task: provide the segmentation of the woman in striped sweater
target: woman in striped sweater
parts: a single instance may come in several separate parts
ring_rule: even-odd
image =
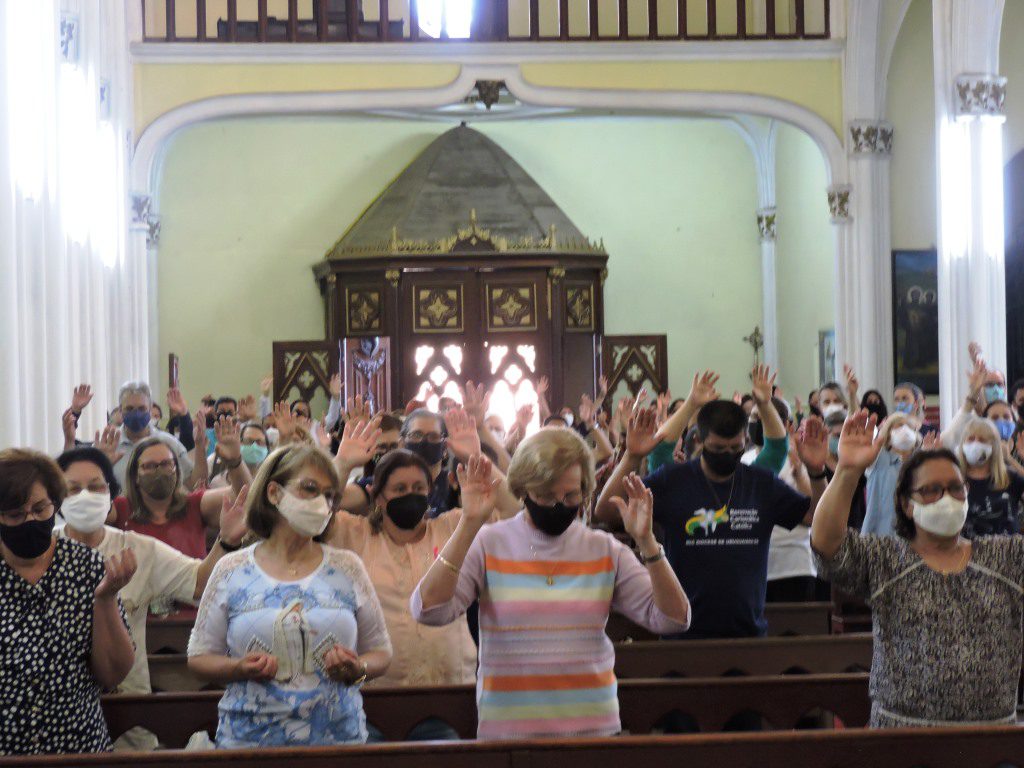
[[[689,601],[652,533],[652,497],[635,475],[626,479],[628,502],[617,500],[626,528],[639,546],[643,561],[609,534],[591,529],[579,517],[594,489],[592,453],[580,437],[570,430],[545,428],[521,443],[508,470],[508,485],[526,507],[516,517],[486,526],[493,512],[495,489],[488,460],[477,456],[459,470],[464,512],[456,530],[411,597],[411,612],[423,624],[442,625],[456,620],[476,598],[480,600],[480,664],[477,685],[480,738],[616,734],[620,729],[613,647],[604,630],[611,609],[661,635],[686,631],[689,619]]]

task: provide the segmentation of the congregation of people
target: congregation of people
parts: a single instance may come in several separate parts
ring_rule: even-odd
[[[791,403],[768,367],[758,364],[732,398],[714,371],[697,372],[684,399],[664,392],[612,398],[605,383],[573,404],[552,407],[547,380],[537,380],[538,403],[521,407],[508,425],[491,409],[487,389],[470,381],[433,411],[417,400],[394,412],[374,412],[364,397],[343,397],[339,376],[330,381],[330,405],[319,420],[307,400],[272,402],[273,380],[260,381],[260,394],[207,396],[194,412],[176,387],[159,403],[146,382],[125,383],[98,433],[80,435],[79,422],[94,400],[88,384],[76,388],[62,420],[64,451],[54,458],[30,447],[0,449],[0,755],[157,749],[157,737],[140,726],[112,740],[100,705],[102,693],[150,693],[146,630],[150,615],[194,615],[187,665],[195,677],[223,688],[215,744],[219,748],[340,745],[381,739],[363,712],[363,689],[475,683],[481,740],[620,733],[614,646],[605,629],[612,612],[658,636],[678,640],[766,636],[766,603],[827,600],[833,588],[867,601],[874,621],[870,724],[875,727],[1015,723],[1024,616],[1024,544],[1020,517],[1024,480],[1024,380],[1011,386],[974,345],[963,407],[942,431],[927,419],[925,394],[913,383],[862,392],[855,370]],[[408,735],[414,741],[459,738],[442,719],[427,718]]]

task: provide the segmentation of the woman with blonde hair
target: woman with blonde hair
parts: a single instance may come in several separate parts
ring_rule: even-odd
[[[219,706],[218,747],[308,746],[363,742],[368,738],[359,686],[386,671],[392,652],[381,608],[364,566],[355,554],[324,545],[342,487],[330,457],[313,446],[294,444],[274,451],[260,467],[245,504],[247,525],[260,541],[218,561],[203,597],[188,648],[189,668],[203,679],[227,685]]]
[[[883,446],[874,462],[866,471],[866,513],[861,529],[862,534],[875,534],[883,536],[895,536],[895,511],[894,502],[897,483],[902,465],[922,444],[923,438],[920,432],[920,424],[917,419],[898,411],[886,419],[878,431]]]
[[[492,516],[497,483],[492,479],[490,461],[476,456],[457,470],[463,499],[463,516],[452,536],[413,593],[410,608],[418,622],[443,626],[457,620],[474,600],[480,600],[480,666],[477,687],[480,738],[615,734],[620,730],[613,647],[604,630],[611,609],[659,634],[685,632],[689,621],[689,602],[652,532],[653,497],[634,474],[625,480],[628,502],[615,500],[626,528],[639,546],[642,561],[608,533],[590,529],[579,519],[594,490],[593,454],[581,437],[570,429],[544,428],[520,443],[509,468],[508,485],[525,507],[516,517],[485,526]]]
[[[1019,517],[1021,498],[1024,493],[1024,478],[1007,468],[1001,437],[995,426],[990,420],[972,416],[963,427],[957,454],[963,468],[969,489],[968,500],[968,513],[963,535],[968,538],[984,535],[1019,533],[1021,529]]]

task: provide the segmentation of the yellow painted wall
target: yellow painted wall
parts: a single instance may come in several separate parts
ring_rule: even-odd
[[[936,246],[936,172],[935,119],[931,0],[913,0],[900,30],[890,65],[887,94],[887,116],[894,126],[894,148],[890,163],[892,245],[894,249],[928,249]]]
[[[556,62],[523,65],[523,77],[533,84],[552,87],[756,93],[791,101],[821,115],[837,132],[842,125],[841,74],[838,60],[784,60],[640,62]],[[138,64],[135,69],[135,119],[137,136],[158,116],[178,106],[212,96],[245,93],[377,90],[442,87],[458,76],[459,66],[442,62],[407,64],[298,64]]]
[[[168,150],[159,192],[162,230],[158,261],[159,360],[176,351],[181,357],[183,388],[192,403],[204,392],[250,392],[269,367],[273,339],[315,339],[323,336],[322,304],[309,269],[390,180],[447,126],[360,118],[269,118],[213,122],[182,131]],[[660,119],[595,118],[584,121],[552,120],[479,125],[546,188],[586,235],[603,238],[611,256],[605,296],[608,333],[669,333],[670,379],[681,394],[698,364],[720,368],[728,391],[744,385],[752,351],[742,340],[761,320],[760,257],[754,214],[757,205],[752,155],[735,133],[713,122]],[[780,212],[813,201],[810,213],[793,212],[780,235],[780,245],[791,239],[790,262],[829,247],[819,225],[828,218],[823,205],[824,165],[812,141],[782,143],[792,170],[785,187],[794,193],[780,199]],[[791,297],[812,289],[831,297],[831,275],[812,268],[791,276]],[[812,366],[794,363],[793,380],[802,383]],[[818,328],[800,329],[801,316],[789,322],[804,338]],[[798,230],[803,220],[818,221],[806,233]],[[780,298],[780,308],[797,302]]]
[[[811,139],[796,129],[780,124],[777,139],[777,173],[776,190],[777,212],[776,268],[779,334],[780,381],[790,402],[798,395],[805,403],[808,391],[818,385],[818,331],[834,328],[834,263],[833,226],[829,221],[825,193],[827,178],[824,160]]]
[[[1001,36],[999,73],[1008,78],[1006,104],[1007,120],[1004,131],[1004,157],[1008,161],[1024,149],[1024,45],[1021,44],[1024,39],[1024,3],[1019,0],[1009,0],[1005,6]]]

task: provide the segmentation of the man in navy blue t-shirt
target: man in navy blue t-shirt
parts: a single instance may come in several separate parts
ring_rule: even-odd
[[[790,530],[802,522],[809,525],[815,503],[825,489],[824,460],[828,445],[819,421],[811,420],[798,448],[812,480],[812,500],[796,492],[766,469],[740,464],[748,417],[741,407],[732,401],[714,400],[701,404],[696,423],[703,446],[700,458],[686,463],[666,465],[644,479],[654,496],[654,520],[662,528],[665,553],[691,602],[691,627],[684,638],[746,637],[766,635],[764,612],[769,542],[775,524]],[[610,497],[622,495],[622,478],[638,469],[649,445],[658,444],[651,415],[639,412],[630,421],[626,453],[601,494],[596,515],[609,520]]]

